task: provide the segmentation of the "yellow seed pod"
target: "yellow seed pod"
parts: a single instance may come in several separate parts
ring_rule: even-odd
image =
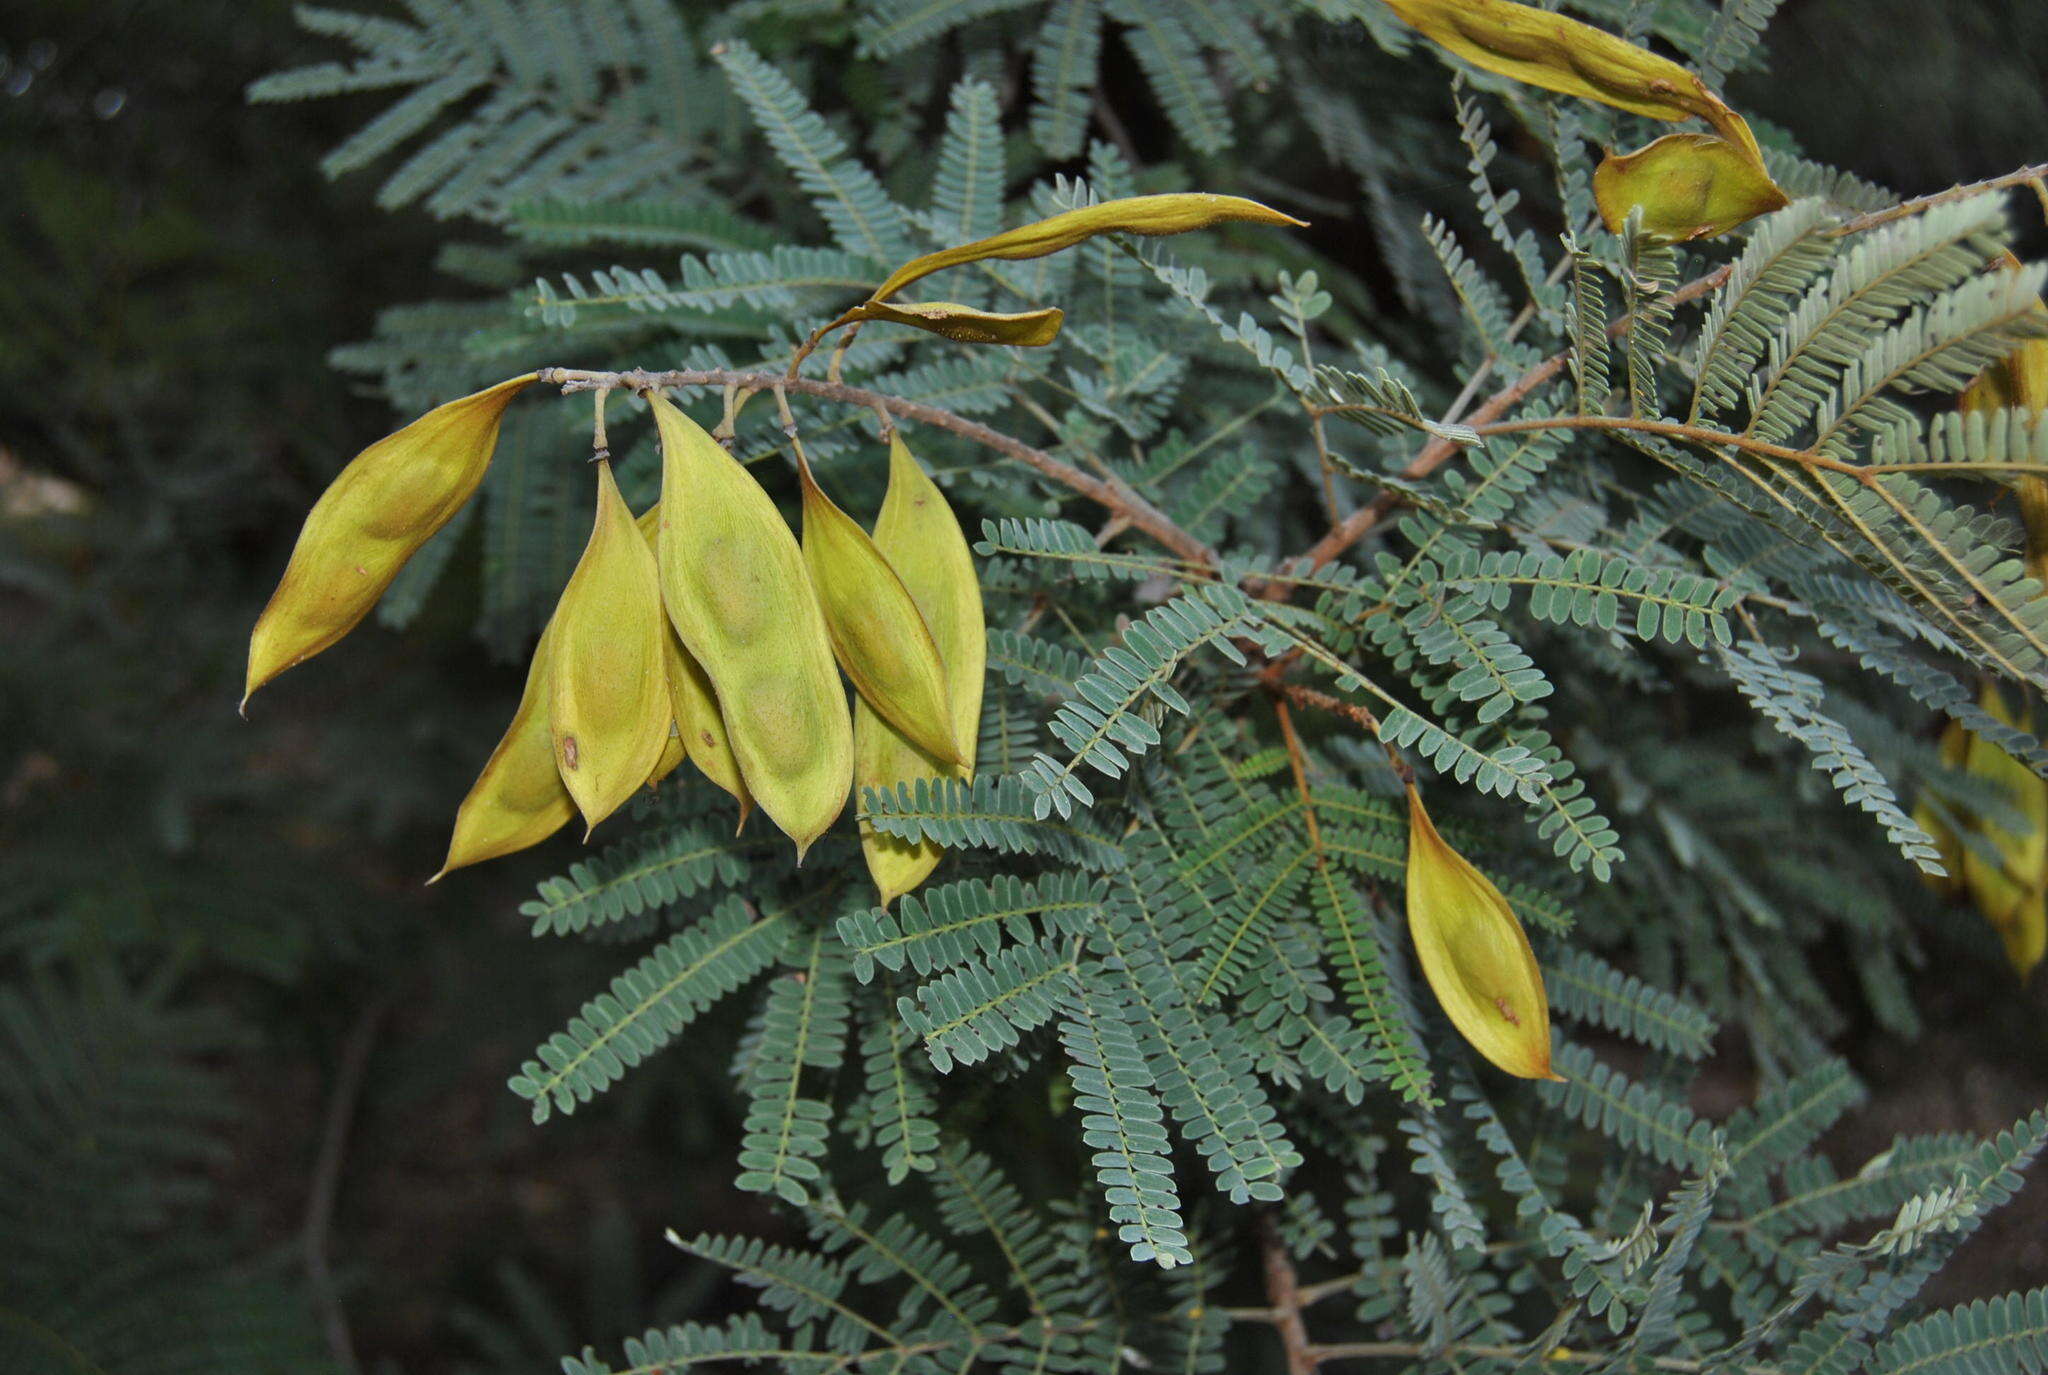
[[[921,750],[859,699],[854,707],[855,795],[870,787],[885,788],[924,777],[972,778],[986,665],[986,629],[981,595],[969,545],[950,506],[898,435],[891,439],[889,487],[874,531],[875,543],[902,579],[929,628],[944,666],[961,762],[949,764]],[[943,848],[929,841],[910,842],[861,824],[861,843],[869,870],[885,906],[922,883],[943,856]]]
[[[988,259],[1020,260],[1049,255],[1101,234],[1124,233],[1146,236],[1167,236],[1203,229],[1228,220],[1300,227],[1307,223],[1246,198],[1208,193],[1171,193],[1118,199],[1062,213],[976,241],[923,255],[900,266],[871,295],[870,302],[882,302],[912,283],[945,268]]]
[[[1497,887],[1442,839],[1430,819],[1413,784],[1408,785],[1410,828],[1406,883],[1409,929],[1426,979],[1455,1028],[1486,1059],[1508,1073],[1522,1078],[1562,1080],[1552,1069],[1548,1004],[1542,974],[1521,923]]]
[[[1058,335],[1063,322],[1063,311],[1056,307],[1016,313],[993,312],[950,302],[895,304],[870,301],[850,309],[845,317],[848,322],[881,321],[911,326],[958,342],[1031,347],[1050,345]]]
[[[1941,865],[1946,872],[1941,876],[1922,873],[1922,880],[1937,893],[1947,897],[1959,896],[1964,890],[1963,870],[1964,848],[1959,838],[1941,819],[1926,801],[1922,799],[1913,811],[1913,821],[1934,840]],[[1940,738],[1939,755],[1942,765],[1960,770],[1965,765],[1970,736],[1958,721],[1950,720]]]
[[[1788,203],[1786,195],[1742,149],[1719,136],[1700,133],[1674,133],[1658,139],[1632,154],[1609,154],[1595,169],[1593,187],[1596,203],[1609,231],[1619,232],[1634,205],[1643,207],[1642,229],[1649,235],[1669,243],[1714,237]]]
[[[454,870],[527,848],[554,834],[575,815],[575,805],[555,765],[554,748],[549,729],[548,695],[552,664],[552,625],[542,635],[536,647],[517,709],[507,730],[459,808],[446,861],[430,883]]]
[[[2048,884],[2048,782],[1993,743],[1973,734],[1969,741],[1965,765],[1970,775],[2002,786],[2025,819],[2025,828],[2013,832],[1985,821],[1980,829],[1999,857],[1997,863],[1973,850],[1963,856],[1963,877],[1980,912],[2001,933],[2019,924],[2029,900]],[[1998,689],[1987,684],[1979,702],[1985,711],[2006,725],[2019,725]]]
[[[668,634],[655,555],[637,529],[607,462],[598,462],[598,499],[591,538],[565,588],[552,621],[553,657],[550,680],[550,726],[559,773],[591,830],[647,783],[662,755],[674,717],[669,692],[664,642]]]
[[[919,747],[945,762],[961,762],[943,663],[930,630],[904,582],[865,531],[821,491],[805,463],[799,466],[804,515],[802,550],[838,663],[866,702]]]
[[[252,632],[242,704],[277,675],[338,642],[370,611],[403,566],[474,494],[490,462],[505,408],[537,375],[527,374],[441,406],[367,448],[344,468],[307,515],[284,575]]]
[[[745,786],[766,814],[797,843],[799,858],[843,811],[852,773],[851,722],[823,617],[796,541],[765,491],[710,435],[659,394],[649,394],[665,457],[658,544],[663,598],[682,643],[709,676]]]
[[[1695,116],[1716,122],[1728,109],[1697,76],[1674,62],[1595,27],[1548,10],[1501,0],[1384,0],[1397,17],[1438,44],[1476,66],[1526,84],[1595,101],[1660,120],[1677,121]]]
[[[2011,923],[1997,929],[2010,962],[2023,982],[2048,950],[2048,889],[2035,888],[2015,910]]]
[[[731,747],[710,678],[682,644],[672,624],[665,627],[664,643],[668,686],[678,733],[673,748],[682,749],[707,778],[738,801],[740,809],[739,827],[743,827],[753,805]],[[652,550],[657,550],[660,507],[657,502],[638,518],[638,527]],[[676,766],[670,761],[667,768],[657,770],[656,782]]]

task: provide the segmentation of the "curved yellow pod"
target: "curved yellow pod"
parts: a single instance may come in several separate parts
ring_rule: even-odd
[[[802,551],[837,661],[864,701],[928,754],[947,762],[960,762],[961,756],[940,655],[926,621],[901,578],[867,532],[825,495],[804,463],[800,468],[804,518]]]
[[[636,528],[607,461],[598,463],[598,498],[591,538],[564,590],[552,622],[553,649],[549,699],[551,736],[561,779],[592,830],[649,780],[662,756],[673,720],[664,642],[668,635],[655,556]]]
[[[575,815],[574,803],[557,770],[549,727],[548,694],[552,663],[552,624],[542,635],[534,651],[520,701],[507,730],[459,808],[444,866],[428,881],[433,883],[452,871],[529,847],[553,835]]]
[[[1408,785],[1410,828],[1406,881],[1409,928],[1426,979],[1455,1028],[1482,1056],[1507,1073],[1524,1078],[1561,1080],[1552,1070],[1548,1003],[1541,973],[1521,922],[1496,886],[1440,837],[1413,784]]]
[[[795,538],[762,487],[710,435],[659,394],[649,394],[665,457],[658,543],[663,599],[684,646],[708,675],[745,785],[764,812],[797,843],[800,857],[843,811],[852,773],[851,722],[824,620]]]
[[[741,828],[753,806],[730,744],[710,678],[682,644],[671,623],[665,632],[667,678],[677,732],[650,784],[668,775],[685,754],[708,779],[739,801]],[[657,550],[660,507],[658,503],[639,516],[637,524],[651,550]]]
[[[928,626],[944,666],[960,763],[947,763],[920,749],[860,699],[854,707],[855,796],[867,787],[888,788],[922,777],[972,778],[986,665],[986,629],[981,595],[969,545],[947,501],[898,436],[891,440],[889,486],[874,532],[874,542],[902,580]],[[862,851],[884,906],[922,883],[943,857],[943,848],[929,841],[911,842],[875,831],[864,823],[861,828]]]
[[[927,253],[900,266],[870,295],[869,304],[882,302],[918,280],[949,267],[990,259],[1019,260],[1050,255],[1102,234],[1123,233],[1145,236],[1169,236],[1202,229],[1224,222],[1234,221],[1302,227],[1306,222],[1243,197],[1201,192],[1184,192],[1121,198],[1057,214],[974,242]]]
[[[475,492],[491,460],[505,407],[537,376],[530,373],[441,406],[367,448],[344,468],[308,514],[283,577],[252,632],[242,703],[276,676],[338,642],[368,613],[409,558],[450,519]]]

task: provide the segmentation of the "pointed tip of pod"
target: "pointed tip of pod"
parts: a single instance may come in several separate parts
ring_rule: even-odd
[[[436,884],[451,871],[444,863],[444,866],[432,876],[425,880],[424,886],[432,886]]]

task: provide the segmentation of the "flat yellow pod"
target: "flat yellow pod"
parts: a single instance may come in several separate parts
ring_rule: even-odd
[[[1203,229],[1228,220],[1300,227],[1306,223],[1248,198],[1191,191],[1124,198],[1057,214],[983,239],[920,256],[901,266],[872,293],[869,303],[882,302],[910,284],[944,268],[990,259],[1019,260],[1049,255],[1104,233],[1126,233],[1144,236],[1166,236]]]
[[[283,577],[252,631],[242,707],[256,690],[281,673],[338,642],[370,611],[403,566],[474,494],[491,460],[505,407],[537,376],[529,373],[439,407],[367,448],[347,465],[314,505],[302,528]]]
[[[2039,963],[2048,947],[2048,890],[2037,888],[2016,908],[2011,923],[1998,929],[2008,957],[2021,980],[2025,980]]]
[[[1936,892],[1946,897],[1956,897],[1964,891],[1963,864],[1965,851],[1960,839],[1936,814],[1933,808],[1923,800],[1914,809],[1912,820],[1934,840],[1945,875],[1922,874],[1923,881]],[[1959,722],[1951,720],[1943,730],[1939,744],[1939,758],[1946,767],[1959,769],[1965,766],[1970,737]]]
[[[881,321],[911,326],[958,342],[1040,348],[1053,342],[1062,327],[1064,312],[1056,307],[1015,313],[994,312],[950,302],[930,302],[902,305],[870,301],[854,307],[845,314],[848,321]]]
[[[902,579],[929,628],[944,665],[961,761],[951,765],[919,749],[862,701],[856,701],[854,727],[856,796],[868,787],[885,788],[924,777],[972,778],[986,666],[986,630],[982,601],[969,544],[942,493],[916,461],[899,435],[891,440],[889,488],[874,530],[875,543]],[[943,848],[929,841],[909,842],[862,825],[861,841],[868,868],[885,906],[924,882],[943,856]]]
[[[1784,207],[1789,199],[1752,158],[1735,144],[1713,134],[1674,133],[1658,139],[1632,154],[1610,154],[1594,169],[1593,186],[1596,203],[1609,230],[1618,233],[1634,205],[1643,207],[1642,227],[1647,234],[1671,243],[1717,236],[1757,216]]]
[[[555,833],[575,815],[574,803],[557,770],[549,728],[548,689],[551,677],[552,625],[542,635],[536,647],[518,706],[507,730],[459,808],[446,861],[431,882],[464,867],[530,847]]]
[[[663,600],[685,648],[708,675],[745,785],[766,815],[795,840],[800,857],[843,811],[852,776],[851,722],[824,620],[796,540],[764,490],[710,435],[659,394],[649,394],[665,457],[658,544]]]
[[[1496,886],[1440,837],[1412,784],[1408,788],[1410,827],[1406,882],[1409,927],[1424,975],[1454,1027],[1482,1056],[1509,1074],[1532,1079],[1562,1079],[1552,1071],[1548,1004],[1542,974],[1520,921]]]
[[[682,644],[671,623],[665,632],[667,679],[678,734],[673,747],[682,750],[708,779],[739,801],[740,809],[739,827],[743,827],[753,805],[729,741],[710,678]],[[657,550],[660,507],[658,503],[639,516],[637,524],[650,549]],[[657,770],[656,781],[674,769],[673,761],[665,768]]]
[[[868,533],[825,495],[804,463],[800,468],[804,516],[802,550],[837,660],[865,702],[921,748],[943,762],[961,761],[941,656],[913,596]]]
[[[2048,782],[1991,742],[1973,734],[1969,742],[1965,766],[1971,775],[2003,786],[2025,819],[2024,830],[2010,831],[1986,822],[1980,828],[1999,856],[1997,864],[1972,851],[1964,855],[1963,877],[1981,914],[2002,933],[2015,924],[2032,895],[2048,886]],[[1979,703],[1989,714],[2009,726],[2018,724],[1997,687],[1986,685]]]
[[[553,656],[550,679],[550,725],[559,775],[592,830],[648,781],[662,755],[674,717],[669,690],[664,642],[668,636],[656,559],[619,492],[608,461],[598,463],[598,499],[591,537],[563,592],[552,622]]]

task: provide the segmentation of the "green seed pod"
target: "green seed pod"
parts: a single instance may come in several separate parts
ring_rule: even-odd
[[[363,451],[344,468],[308,514],[284,575],[252,632],[242,708],[257,689],[281,673],[338,642],[370,611],[402,567],[474,494],[491,460],[505,407],[537,376],[529,373],[439,407]]]
[[[766,492],[710,435],[659,394],[649,394],[665,457],[658,543],[663,599],[684,646],[709,677],[746,787],[770,819],[796,841],[800,857],[843,811],[852,773],[851,724],[823,616],[797,543]]]
[[[856,793],[928,777],[972,778],[986,666],[986,629],[981,596],[969,545],[950,506],[899,436],[891,440],[889,488],[875,527],[875,544],[900,576],[929,628],[944,665],[955,739],[960,743],[960,763],[949,763],[925,752],[861,700],[856,701],[854,727]],[[860,836],[865,860],[885,906],[922,883],[943,857],[943,849],[930,841],[911,842],[879,832],[863,823]]]
[[[707,778],[736,799],[740,806],[739,827],[743,827],[753,805],[731,747],[710,678],[682,644],[672,625],[667,625],[664,636],[667,678],[677,731],[673,748],[683,751]],[[638,526],[651,550],[657,550],[660,506],[656,504],[638,518]],[[656,782],[676,766],[665,749],[664,762],[668,767],[657,769]]]
[[[838,662],[865,701],[907,737],[938,759],[958,763],[961,757],[946,687],[946,674],[931,633],[910,592],[869,535],[822,492],[804,463],[800,468],[804,517],[802,551]]]
[[[597,511],[590,540],[562,595],[552,623],[554,650],[550,686],[550,723],[558,770],[589,827],[593,829],[648,781],[662,755],[674,717],[669,691],[664,642],[668,636],[655,557],[620,495],[609,462],[599,462]]]
[[[530,847],[557,832],[575,813],[575,805],[555,765],[554,747],[549,728],[548,691],[552,675],[552,624],[542,635],[534,651],[521,698],[510,725],[459,808],[447,858],[431,883],[454,870]]]

